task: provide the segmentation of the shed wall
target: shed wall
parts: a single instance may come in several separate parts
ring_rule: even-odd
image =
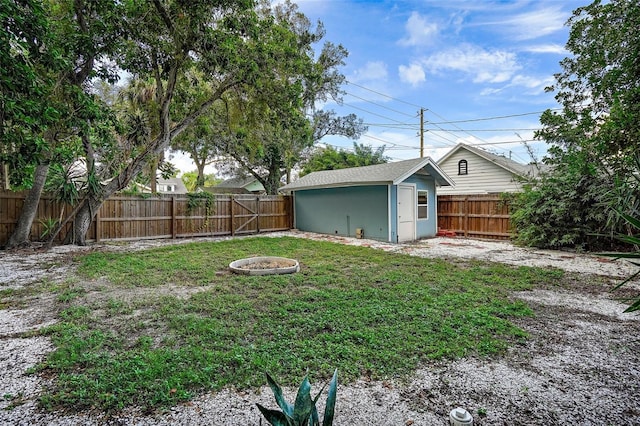
[[[426,190],[428,195],[428,213],[426,219],[417,219],[416,228],[416,239],[435,237],[437,230],[437,210],[436,201],[437,203],[435,180],[430,176],[425,176],[416,174],[407,179],[402,183],[415,184],[417,191]],[[437,191],[441,191],[440,187]],[[416,211],[416,218],[418,217]]]
[[[460,149],[444,161],[437,164],[446,174],[452,178],[455,183],[455,187],[442,187],[437,190],[442,195],[465,194],[481,194],[507,192],[517,192],[521,190],[521,186],[514,174],[478,155],[464,149]],[[458,162],[463,159],[467,161],[468,167],[468,174],[464,175],[458,175]]]
[[[389,236],[388,203],[388,186],[359,186],[355,187],[327,188],[295,191],[294,195],[295,215],[295,227],[300,230],[312,232],[345,236],[355,236],[357,228],[363,228],[365,238],[383,241],[388,241]]]

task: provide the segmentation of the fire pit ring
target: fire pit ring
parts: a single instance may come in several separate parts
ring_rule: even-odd
[[[240,259],[230,263],[229,268],[235,273],[247,275],[269,275],[290,274],[299,272],[300,268],[298,260],[281,257],[267,256],[262,256],[260,257],[256,257]]]

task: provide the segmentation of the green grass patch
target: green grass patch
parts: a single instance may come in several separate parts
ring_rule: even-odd
[[[263,385],[266,370],[284,383],[295,384],[308,370],[315,380],[328,380],[336,367],[344,383],[365,375],[377,379],[406,376],[427,360],[475,355],[484,356],[502,353],[508,346],[526,339],[526,334],[509,320],[532,313],[524,303],[510,301],[509,292],[561,279],[559,271],[472,262],[458,264],[384,252],[379,250],[292,238],[250,238],[223,242],[182,244],[144,251],[124,253],[92,253],[79,259],[79,270],[84,277],[107,279],[117,290],[148,289],[144,298],[127,302],[114,298],[100,303],[84,301],[80,294],[67,294],[60,322],[47,330],[57,348],[39,368],[57,376],[56,384],[41,400],[44,407],[118,409],[135,404],[148,408],[165,407],[183,401],[204,390],[217,390],[227,386],[245,388]],[[228,263],[243,257],[273,255],[295,258],[301,262],[301,273],[277,276],[246,276],[227,273]]]

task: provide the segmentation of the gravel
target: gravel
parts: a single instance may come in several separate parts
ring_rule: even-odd
[[[469,240],[460,238],[440,238],[399,245],[292,231],[265,235],[272,238],[287,235],[357,245],[418,256],[497,261],[513,265],[555,267],[580,274],[569,288],[543,288],[514,293],[513,297],[527,302],[535,312],[535,316],[514,320],[531,335],[526,343],[512,348],[505,355],[494,358],[473,358],[434,362],[416,371],[411,380],[370,381],[364,378],[357,382],[339,386],[335,425],[447,425],[450,410],[462,406],[471,413],[477,425],[603,425],[640,425],[640,316],[622,313],[624,305],[614,299],[600,279],[594,279],[594,274],[609,277],[611,284],[634,271],[631,264],[602,257],[569,252],[523,249],[505,242]],[[30,333],[55,322],[51,301],[37,299],[23,307],[0,310],[0,373],[2,377],[0,424],[15,425],[260,425],[261,417],[255,406],[256,402],[276,408],[269,388],[239,392],[232,389],[205,394],[163,413],[145,415],[134,408],[115,414],[89,412],[69,413],[43,412],[36,407],[36,400],[47,379],[26,373],[54,348],[46,337],[33,337]],[[40,282],[63,282],[72,272],[69,256],[77,251],[108,250],[138,250],[160,245],[185,243],[191,240],[166,241],[161,240],[112,245],[98,245],[87,247],[57,247],[47,252],[29,251],[0,253],[0,289],[23,289]],[[285,389],[289,399],[293,399],[294,389]],[[322,383],[313,383],[316,390]]]

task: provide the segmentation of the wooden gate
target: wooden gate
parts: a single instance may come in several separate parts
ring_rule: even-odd
[[[230,216],[231,224],[231,235],[251,233],[260,233],[260,212],[259,197],[252,196],[252,197],[233,196],[231,199],[231,212]]]

